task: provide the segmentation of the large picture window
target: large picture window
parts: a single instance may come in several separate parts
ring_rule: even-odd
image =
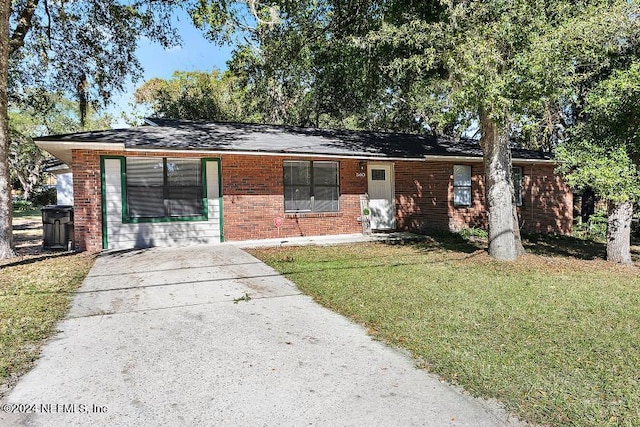
[[[453,176],[454,198],[454,206],[471,206],[472,197],[471,166],[465,165],[453,165]]]
[[[284,161],[284,175],[285,211],[290,212],[339,212],[339,162],[323,161]]]
[[[200,159],[141,157],[126,157],[126,191],[127,211],[129,219],[167,219],[197,217],[204,216],[202,167]]]

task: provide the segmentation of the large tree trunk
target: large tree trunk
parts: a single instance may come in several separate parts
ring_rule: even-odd
[[[8,162],[9,141],[8,136],[8,116],[7,93],[7,77],[9,50],[8,34],[9,30],[10,0],[0,0],[0,259],[8,258],[14,255],[13,249],[12,228],[12,207],[10,177]]]
[[[518,226],[517,220],[513,221],[515,214],[513,202],[514,193],[511,172],[512,167],[511,154],[508,139],[508,133],[489,117],[486,111],[480,111],[480,117],[481,131],[482,135],[480,143],[483,150],[483,155],[486,189],[486,200],[488,217],[489,239],[488,251],[490,256],[499,260],[515,260],[520,252],[516,239],[515,231]]]
[[[607,260],[624,264],[632,264],[630,249],[630,237],[633,209],[633,202],[629,201],[622,203],[616,203],[610,202],[608,215],[607,234]]]

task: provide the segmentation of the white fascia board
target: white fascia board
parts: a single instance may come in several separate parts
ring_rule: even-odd
[[[449,156],[429,155],[418,158],[388,157],[382,156],[352,155],[341,155],[317,153],[308,153],[252,151],[208,150],[186,150],[131,148],[125,148],[124,143],[86,142],[62,141],[50,141],[42,140],[35,142],[39,147],[47,151],[70,166],[72,160],[71,149],[105,150],[126,152],[171,153],[194,154],[202,154],[211,156],[232,155],[265,156],[280,156],[310,158],[327,158],[378,161],[415,161],[482,162],[482,157],[464,156]],[[547,159],[523,159],[513,158],[513,162],[528,164],[556,164],[556,161]]]
[[[116,143],[92,142],[57,141],[52,141],[41,140],[36,141],[36,145],[48,152],[66,164],[71,166],[72,162],[72,149],[95,150],[107,150],[124,151],[124,144]]]
[[[326,158],[345,159],[375,161],[446,161],[483,162],[482,157],[462,156],[449,156],[429,155],[418,158],[388,157],[382,156],[337,155],[326,154],[318,153],[314,154],[283,152],[245,151],[209,150],[173,150],[169,149],[165,150],[155,149],[129,148],[125,148],[125,152],[156,152],[161,151],[164,153],[187,153],[212,155],[216,156],[221,155],[239,155],[262,156],[283,156],[292,157],[315,158],[319,157]],[[556,164],[556,161],[547,159],[525,159],[513,158],[513,162],[531,164]]]
[[[465,156],[446,156],[428,155],[423,158],[429,161],[441,161],[445,160],[447,161],[470,162],[482,162],[483,158],[479,157]],[[556,160],[548,159],[525,159],[514,157],[512,159],[512,163],[537,164],[557,164]]]
[[[205,150],[193,150],[151,149],[127,148],[124,152],[162,152],[164,156],[167,153],[182,153],[203,154],[215,156],[222,155],[239,155],[262,156],[300,157],[309,158],[316,158],[318,157],[327,158],[361,160],[382,161],[424,161],[424,158],[402,158],[396,157],[345,155],[335,155],[319,153],[313,154],[300,153],[282,152],[247,151]]]

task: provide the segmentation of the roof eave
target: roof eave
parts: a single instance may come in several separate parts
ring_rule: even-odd
[[[83,142],[54,140],[39,139],[35,141],[37,146],[48,152],[66,164],[71,166],[72,162],[72,149],[95,150],[125,151],[124,143],[112,143],[84,141]]]
[[[446,160],[450,161],[471,162],[482,162],[484,158],[476,156],[448,155],[425,155],[424,158],[425,160],[438,161]],[[556,160],[550,159],[536,159],[526,158],[512,157],[512,163],[537,164],[557,164]]]

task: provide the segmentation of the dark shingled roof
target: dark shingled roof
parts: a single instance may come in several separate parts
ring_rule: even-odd
[[[191,150],[229,151],[325,155],[357,157],[422,158],[426,156],[449,156],[482,157],[482,152],[476,140],[455,140],[424,135],[321,129],[268,125],[160,119],[149,119],[155,126],[145,126],[130,128],[76,133],[41,137],[36,139],[41,141],[119,143],[127,149]],[[513,158],[536,160],[550,160],[550,155],[536,151],[513,149]]]

